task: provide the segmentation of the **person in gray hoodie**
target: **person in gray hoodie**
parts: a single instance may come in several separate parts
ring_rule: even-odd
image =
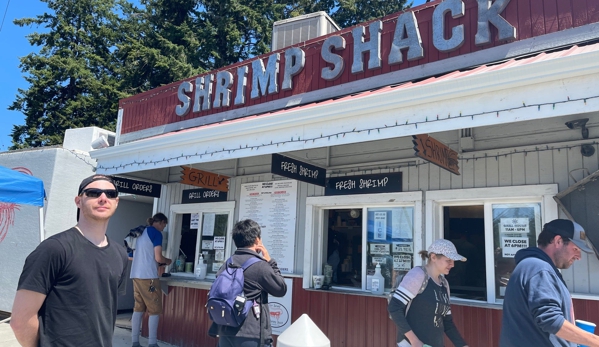
[[[586,237],[584,230],[579,224],[566,219],[556,219],[544,225],[537,242],[539,247],[531,247],[518,251],[515,256],[516,267],[508,282],[503,305],[502,327],[500,337],[500,347],[535,346],[562,346],[574,347],[578,344],[599,347],[599,337],[576,327],[571,296],[559,269],[567,269],[577,260],[581,259],[581,251],[592,253],[592,249],[585,243]]]

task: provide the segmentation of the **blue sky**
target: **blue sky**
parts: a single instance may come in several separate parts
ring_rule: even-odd
[[[13,20],[18,18],[33,17],[44,13],[47,9],[46,3],[36,0],[0,0],[0,24],[4,16],[4,22],[0,34],[0,45],[3,49],[0,53],[0,152],[8,150],[12,143],[10,136],[14,125],[22,125],[25,121],[24,116],[19,112],[7,110],[8,106],[16,99],[18,88],[27,89],[28,86],[19,68],[19,58],[38,50],[30,45],[26,37],[30,33],[43,30],[37,26],[19,27],[13,24]],[[414,6],[424,3],[425,0],[414,0]]]

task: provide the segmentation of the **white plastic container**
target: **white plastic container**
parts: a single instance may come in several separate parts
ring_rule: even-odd
[[[372,293],[381,295],[384,294],[384,278],[381,273],[381,268],[379,263],[377,263],[375,270],[375,274],[373,275],[372,276],[370,284],[371,290]]]
[[[205,279],[207,270],[207,266],[204,262],[203,255],[200,255],[199,260],[198,258],[198,263],[195,268],[195,276],[196,278],[201,280]]]
[[[284,331],[279,336],[277,342],[277,347],[330,347],[330,341],[327,337],[309,317],[308,315],[304,314],[299,318]]]

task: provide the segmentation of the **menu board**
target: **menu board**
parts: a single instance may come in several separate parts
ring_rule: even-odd
[[[279,181],[265,182],[242,184],[240,196],[239,215],[239,220],[250,219],[255,221],[261,226],[262,240],[271,257],[277,261],[281,273],[292,273],[294,268],[295,246],[295,235],[297,208],[297,180],[291,180]]]

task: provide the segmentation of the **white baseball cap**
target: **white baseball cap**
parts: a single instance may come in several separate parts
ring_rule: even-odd
[[[445,256],[455,261],[465,261],[468,259],[457,253],[457,250],[455,246],[451,241],[444,239],[437,239],[427,249],[428,253],[432,253]]]

